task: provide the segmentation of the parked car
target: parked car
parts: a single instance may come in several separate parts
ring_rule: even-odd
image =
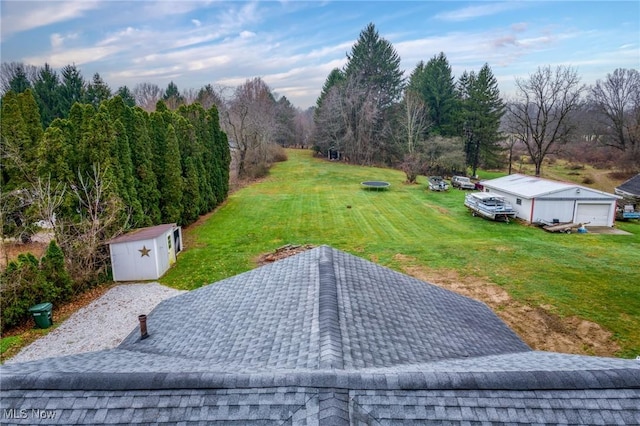
[[[429,184],[429,189],[433,191],[447,191],[449,188],[449,184],[440,176],[431,176],[428,178]]]
[[[472,190],[476,189],[476,185],[470,179],[470,178],[462,176],[453,176],[451,180],[451,183],[453,187],[461,189],[467,189]]]

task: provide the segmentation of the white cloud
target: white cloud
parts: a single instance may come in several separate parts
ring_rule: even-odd
[[[434,18],[444,21],[455,21],[453,22],[472,20],[478,18],[497,14],[522,7],[520,2],[508,2],[506,3],[492,3],[475,6],[469,6],[464,8],[437,14]]]
[[[56,49],[62,47],[62,46],[64,42],[64,37],[63,37],[58,33],[52,33],[50,37],[51,44],[52,48]]]
[[[202,25],[202,24],[200,20],[196,19],[192,19],[191,22],[197,27],[203,26]]]
[[[39,56],[28,57],[24,58],[24,63],[40,66],[47,62],[52,68],[60,68],[72,63],[79,66],[80,65],[102,60],[117,53],[119,49],[115,47],[105,47],[98,46],[93,47],[70,49],[66,49]]]
[[[87,0],[83,1],[48,2],[42,1],[37,2],[37,7],[33,7],[33,2],[3,1],[1,24],[3,38],[12,34],[69,20],[83,16],[88,11],[101,7],[101,2],[97,1]]]

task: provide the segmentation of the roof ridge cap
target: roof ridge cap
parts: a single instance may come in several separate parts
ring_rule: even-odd
[[[338,301],[337,280],[334,268],[333,249],[327,246],[323,246],[319,248],[318,268],[319,272],[319,294],[318,298],[319,310],[319,346],[320,350],[319,359],[319,368],[334,368],[343,369],[344,365]]]

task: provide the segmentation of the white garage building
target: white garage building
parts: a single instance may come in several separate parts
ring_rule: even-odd
[[[593,226],[603,226],[612,227],[614,224],[616,208],[616,200],[620,198],[619,196],[581,186],[576,184],[553,181],[536,177],[517,174],[513,174],[495,179],[481,182],[486,192],[491,192],[504,196],[513,206],[517,213],[517,217],[531,223],[537,223],[570,222],[586,224]]]
[[[113,281],[137,281],[154,280],[160,278],[176,260],[177,255],[182,249],[182,236],[180,227],[174,224],[164,224],[151,227],[137,229],[113,239],[108,242],[109,246],[113,277]]]

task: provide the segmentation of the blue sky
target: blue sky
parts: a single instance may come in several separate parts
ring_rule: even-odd
[[[617,68],[640,68],[640,1],[512,1],[508,2],[418,1],[207,1],[203,2],[90,0],[62,2],[56,1],[2,1],[0,55],[3,62],[18,61],[40,66],[46,62],[57,69],[74,62],[87,80],[97,71],[113,90],[125,84],[132,88],[143,81],[165,87],[173,80],[180,89],[199,88],[206,84],[234,87],[253,77],[261,77],[279,96],[285,96],[296,106],[303,108],[313,105],[329,72],[345,64],[347,54],[365,26],[372,21],[381,36],[392,43],[402,60],[401,66],[407,77],[419,61],[427,61],[440,52],[445,53],[457,78],[463,71],[479,70],[486,61],[498,79],[502,95],[512,96],[515,78],[525,78],[540,66],[575,66],[584,83],[591,84]]]

